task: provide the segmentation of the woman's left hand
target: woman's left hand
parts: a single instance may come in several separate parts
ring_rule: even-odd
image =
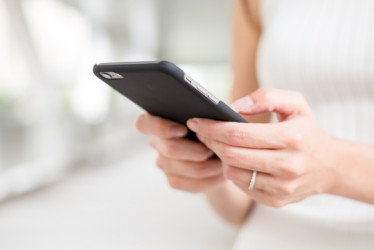
[[[302,200],[314,194],[328,192],[333,182],[333,173],[328,154],[332,138],[322,130],[302,95],[296,92],[261,88],[250,95],[236,101],[233,105],[238,112],[245,115],[251,115],[266,112],[275,112],[278,117],[278,122],[265,124],[225,122],[196,118],[189,120],[188,127],[197,133],[199,139],[209,148],[216,153],[223,163],[225,177],[232,181],[251,197],[261,203],[275,207],[279,207]],[[253,191],[248,189],[253,171],[258,171]]]

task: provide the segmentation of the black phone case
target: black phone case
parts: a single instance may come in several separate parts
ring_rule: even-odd
[[[247,122],[244,118],[234,111],[221,101],[211,98],[213,96],[200,86],[196,87],[196,82],[192,83],[182,70],[172,63],[165,61],[157,62],[114,63],[96,64],[93,70],[96,76],[113,88],[153,115],[159,116],[185,125],[188,119],[198,117],[224,121]],[[124,79],[106,79],[99,72],[114,72],[121,75]],[[189,131],[187,137],[191,139],[196,140],[195,134]]]

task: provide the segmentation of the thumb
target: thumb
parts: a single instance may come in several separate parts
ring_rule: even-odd
[[[251,115],[268,112],[274,112],[284,117],[288,117],[293,115],[310,114],[311,111],[303,96],[299,92],[293,91],[289,91],[277,89],[264,88],[260,88],[251,94],[235,101],[232,105],[233,109],[239,113],[245,115]]]

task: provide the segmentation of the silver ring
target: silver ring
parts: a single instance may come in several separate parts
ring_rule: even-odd
[[[248,188],[249,190],[253,190],[255,183],[257,172],[258,171],[253,171],[250,183]]]

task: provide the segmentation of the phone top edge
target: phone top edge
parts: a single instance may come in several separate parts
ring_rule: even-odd
[[[134,61],[114,62],[98,63],[94,65],[97,66],[95,65],[99,66],[114,65],[130,65],[147,64],[158,64],[165,61],[161,60],[158,60],[160,61]]]
[[[120,62],[114,62],[98,63],[94,64],[94,68],[98,67],[102,67],[121,66],[129,66],[150,65],[154,65],[154,66],[158,65],[162,67],[171,68],[177,67],[175,64],[169,61],[164,60],[160,60],[158,61],[138,61]]]
[[[96,74],[100,72],[101,71],[141,71],[146,70],[144,71],[153,70],[157,70],[165,72],[170,73],[175,77],[181,77],[184,72],[178,66],[173,63],[172,63],[168,61],[163,60],[159,61],[148,61],[126,62],[119,62],[105,63],[95,64],[93,70]]]
[[[180,79],[180,80],[184,79],[185,72],[176,65],[175,64],[168,61],[160,61],[158,64],[160,70],[165,72],[166,73],[170,73],[175,77]]]

